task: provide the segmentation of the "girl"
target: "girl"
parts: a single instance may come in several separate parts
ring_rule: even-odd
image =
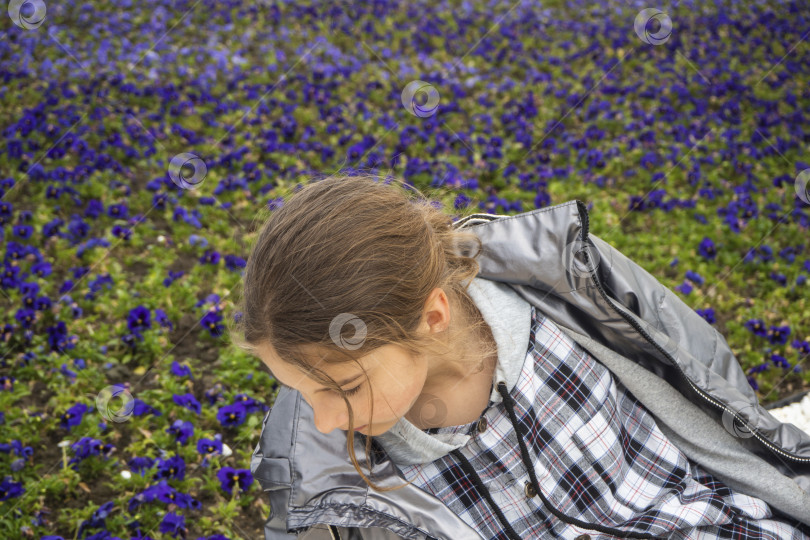
[[[532,538],[810,538],[810,437],[790,424],[781,424],[760,407],[737,362],[718,332],[640,267],[588,231],[587,210],[579,200],[514,216],[475,215],[455,223],[425,199],[413,201],[398,186],[363,177],[333,177],[308,184],[265,221],[247,262],[240,318],[231,333],[236,344],[259,357],[282,386],[266,419],[250,468],[268,494],[272,509],[265,528],[265,538],[374,538],[509,539]],[[365,455],[356,452],[355,442],[363,443]]]

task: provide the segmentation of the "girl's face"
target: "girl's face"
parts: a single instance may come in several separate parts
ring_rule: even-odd
[[[359,359],[368,376],[368,383],[362,370],[353,362],[338,364],[321,363],[315,366],[333,378],[343,390],[351,394],[347,396],[354,413],[354,425],[356,430],[369,436],[382,434],[390,429],[412,408],[422,392],[428,377],[428,362],[423,358],[413,357],[400,347],[388,344],[380,347],[370,354]],[[325,434],[337,429],[349,430],[348,410],[341,396],[336,392],[323,386],[295,367],[280,360],[268,345],[263,345],[257,352],[277,382],[299,391],[314,411],[314,419],[317,430]],[[369,383],[373,386],[373,419],[371,415]]]

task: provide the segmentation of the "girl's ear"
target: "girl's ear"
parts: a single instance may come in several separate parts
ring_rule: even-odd
[[[450,310],[449,301],[447,296],[443,289],[437,287],[431,293],[425,304],[425,310],[423,314],[423,323],[419,329],[425,331],[441,332],[446,331],[450,323]]]

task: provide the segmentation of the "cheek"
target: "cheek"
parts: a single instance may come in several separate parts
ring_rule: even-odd
[[[388,391],[384,396],[375,396],[375,410],[378,405],[377,401],[382,401],[382,405],[389,413],[394,415],[398,418],[405,416],[412,407],[419,397],[423,389],[426,376],[426,371],[419,366],[412,366],[409,370],[401,372],[395,380],[393,377],[389,380]]]

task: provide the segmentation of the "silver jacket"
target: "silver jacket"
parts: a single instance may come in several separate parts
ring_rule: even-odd
[[[507,283],[524,299],[539,309],[557,324],[623,355],[666,381],[713,418],[749,434],[738,441],[800,487],[802,497],[810,493],[810,436],[791,424],[780,422],[760,405],[738,361],[720,333],[653,276],[603,240],[589,233],[589,214],[583,201],[572,201],[515,215],[473,214],[455,222],[453,227],[469,229],[481,239],[484,249],[478,258],[481,278]],[[325,435],[315,429],[312,409],[297,391],[282,388],[265,418],[259,442],[253,453],[250,470],[269,498],[271,512],[265,526],[265,540],[320,539],[438,540],[481,539],[481,535],[432,495],[412,485],[380,494],[369,487],[355,470],[347,453],[346,431],[335,430]],[[401,486],[406,480],[380,446],[375,445],[371,465],[371,479],[382,486]],[[364,435],[356,433],[355,456],[365,475],[369,469],[364,450]]]

